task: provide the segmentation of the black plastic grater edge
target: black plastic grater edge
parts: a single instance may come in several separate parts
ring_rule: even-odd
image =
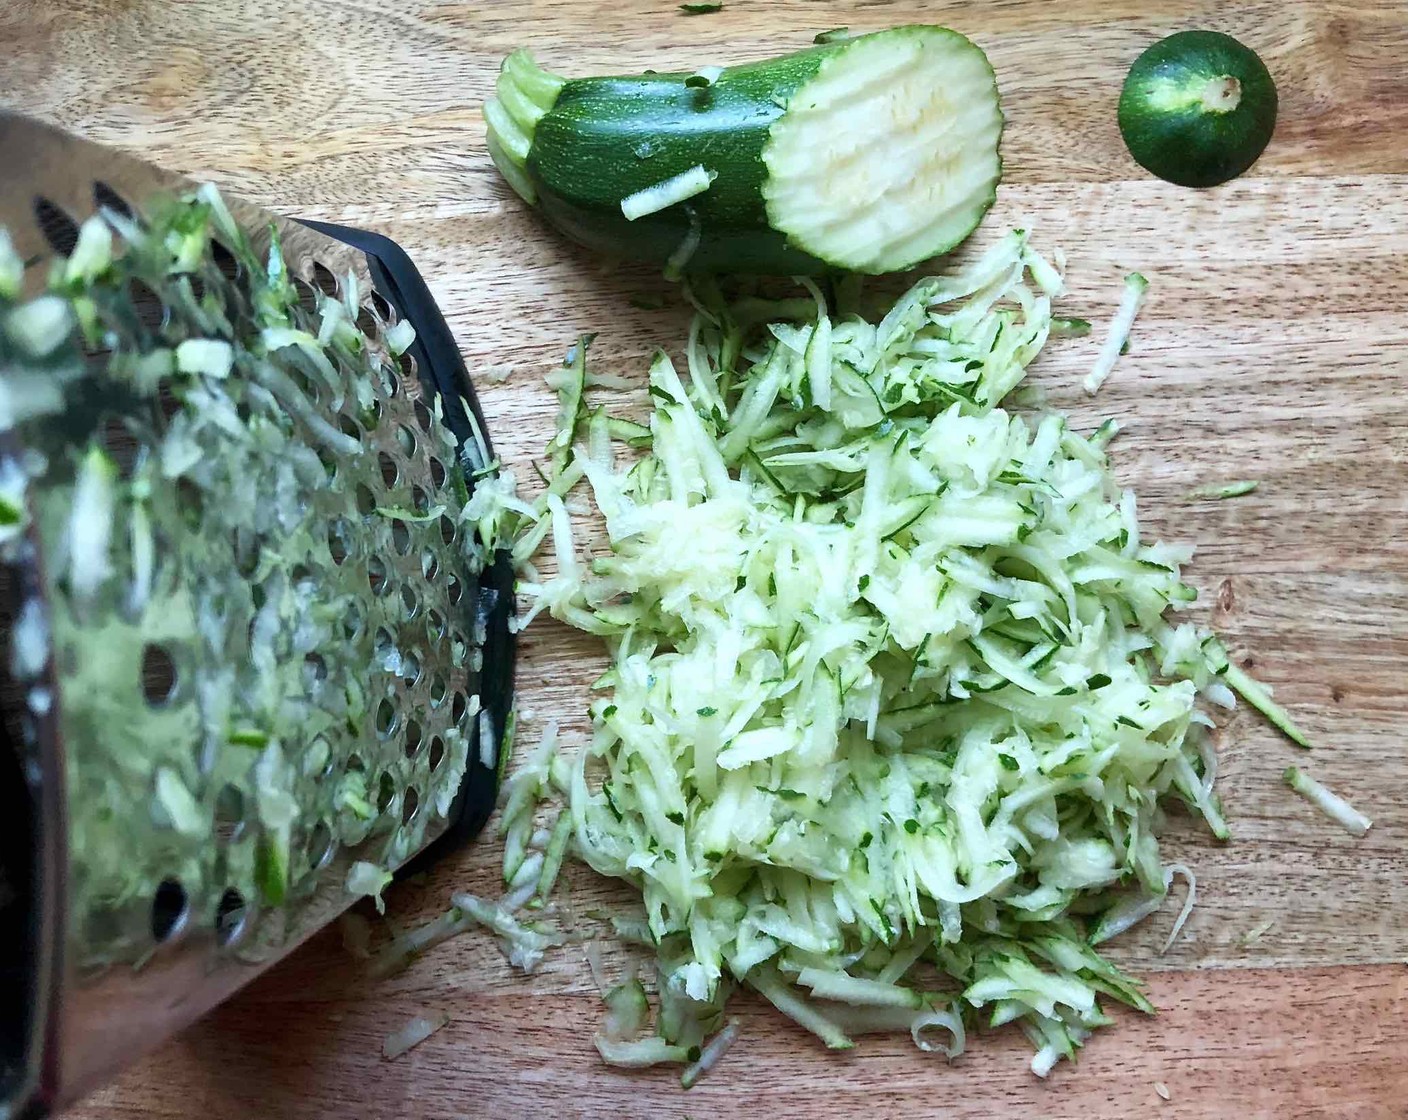
[[[474,443],[474,429],[464,407],[468,405],[488,456],[492,461],[493,451],[483,414],[459,348],[422,275],[401,246],[382,234],[313,220],[297,219],[308,228],[356,248],[366,255],[376,290],[416,329],[411,349],[424,388],[439,398],[444,422],[457,441],[462,457],[465,447]],[[500,548],[480,578],[475,607],[477,619],[485,624],[480,690],[483,711],[492,721],[496,761],[513,745],[507,741],[513,700],[516,643],[511,624],[514,614],[514,579],[509,551]],[[497,794],[499,765],[488,773],[472,744],[467,769],[449,816],[448,830],[399,869],[397,878],[412,876],[477,835],[492,814]],[[475,482],[466,471],[466,485],[471,491]]]

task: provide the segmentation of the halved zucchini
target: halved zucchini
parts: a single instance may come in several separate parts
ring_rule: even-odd
[[[995,198],[1003,120],[993,71],[982,51],[966,37],[945,28],[916,25],[826,44],[766,62],[709,71],[707,83],[685,73],[563,80],[540,69],[524,50],[504,62],[494,99],[485,106],[491,156],[510,184],[570,238],[600,251],[700,270],[797,274],[836,268],[875,274],[908,268],[954,247],[971,233]],[[628,219],[621,201],[687,176],[700,184],[709,175],[708,186],[672,204]],[[696,241],[687,261],[677,259]]]

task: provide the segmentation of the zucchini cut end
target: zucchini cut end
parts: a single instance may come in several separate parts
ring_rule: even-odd
[[[486,140],[489,153],[496,167],[517,193],[531,204],[536,203],[536,192],[525,170],[537,124],[556,102],[565,80],[542,69],[526,49],[518,49],[503,61],[495,89],[496,96],[486,103],[483,111],[487,126]]]
[[[835,267],[872,274],[906,269],[954,248],[974,230],[994,200],[1001,169],[999,149],[1003,120],[994,73],[983,51],[960,33],[939,27],[911,25],[847,41],[791,98],[786,110],[772,126],[763,156],[769,174],[762,188],[770,224],[801,249]]]

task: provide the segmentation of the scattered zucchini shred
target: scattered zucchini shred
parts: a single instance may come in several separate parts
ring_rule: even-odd
[[[1122,298],[1101,351],[1093,367],[1084,380],[1083,385],[1087,394],[1093,395],[1099,390],[1115,367],[1119,357],[1127,353],[1130,334],[1136,317],[1144,302],[1149,283],[1141,273],[1130,273],[1125,279]]]
[[[948,1057],[963,1052],[966,1021],[1018,1022],[1038,1051],[1031,1068],[1043,1076],[1107,1021],[1102,997],[1152,1011],[1138,984],[1090,948],[1091,930],[1110,937],[1158,909],[1175,872],[1192,874],[1161,860],[1157,836],[1165,804],[1180,801],[1225,839],[1205,699],[1230,707],[1226,655],[1216,637],[1170,615],[1196,598],[1179,574],[1189,550],[1141,540],[1133,494],[1114,485],[1104,450],[1116,424],[1086,439],[1053,414],[1031,422],[1002,408],[1050,334],[1061,275],[1014,232],[960,274],[923,279],[882,315],[866,317],[851,287],[838,307],[808,280],[809,300],[724,299],[713,282],[695,280],[686,293],[698,309],[681,367],[661,351],[650,365],[648,439],[620,462],[609,416],[585,402],[585,345],[553,377],[564,403],[544,494],[530,503],[501,488],[472,512],[516,542],[527,623],[542,612],[604,638],[613,664],[595,686],[592,742],[572,759],[566,798],[575,856],[640,890],[646,913],[641,939],[657,946],[661,1020],[654,1040],[597,1038],[605,1059],[626,1066],[689,1060],[723,1024],[732,987],[747,984],[834,1049],[869,1030],[907,1030],[928,1050],[927,1029],[944,1029]],[[503,817],[513,853],[525,851],[534,806],[560,762],[552,734],[507,790]],[[586,559],[568,502],[585,484],[604,518],[611,552]],[[935,964],[946,981],[932,989],[917,970]]]
[[[1246,495],[1257,490],[1259,486],[1259,480],[1238,480],[1223,484],[1210,484],[1194,488],[1189,492],[1188,497],[1193,500],[1222,500]]]
[[[718,174],[696,164],[685,172],[631,194],[621,200],[621,209],[624,217],[630,222],[688,200],[708,190]],[[686,80],[700,86],[708,86],[717,75],[718,68],[713,68],[713,76],[702,72]]]
[[[437,1010],[423,1013],[414,1017],[403,1026],[386,1037],[383,1043],[383,1058],[388,1061],[395,1060],[428,1038],[449,1023],[450,1015],[446,1012]]]
[[[1301,796],[1327,816],[1343,827],[1355,837],[1364,837],[1372,826],[1372,820],[1319,782],[1293,765],[1283,772],[1283,779],[1287,787]]]

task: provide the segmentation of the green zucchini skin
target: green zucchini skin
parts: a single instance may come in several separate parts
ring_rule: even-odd
[[[1274,134],[1278,103],[1275,82],[1257,54],[1230,36],[1216,32],[1195,30],[1176,33],[1149,47],[1133,64],[1122,89],[1118,111],[1119,128],[1132,157],[1155,176],[1178,185],[1201,188],[1218,185],[1242,174],[1256,162]],[[1235,106],[1225,109],[1210,107],[1202,92],[1231,78],[1240,86]]]
[[[768,172],[762,158],[770,127],[784,112],[786,98],[813,75],[835,47],[826,46],[766,62],[726,69],[709,87],[686,86],[686,73],[567,80],[551,109],[537,123],[525,170],[538,191],[539,203],[549,221],[572,239],[600,253],[664,263],[689,235],[693,219],[709,232],[689,259],[690,268],[784,274],[815,273],[827,268],[819,259],[788,245],[786,237],[769,226],[762,190]],[[711,189],[683,204],[628,222],[621,212],[621,199],[701,164],[721,173]]]

